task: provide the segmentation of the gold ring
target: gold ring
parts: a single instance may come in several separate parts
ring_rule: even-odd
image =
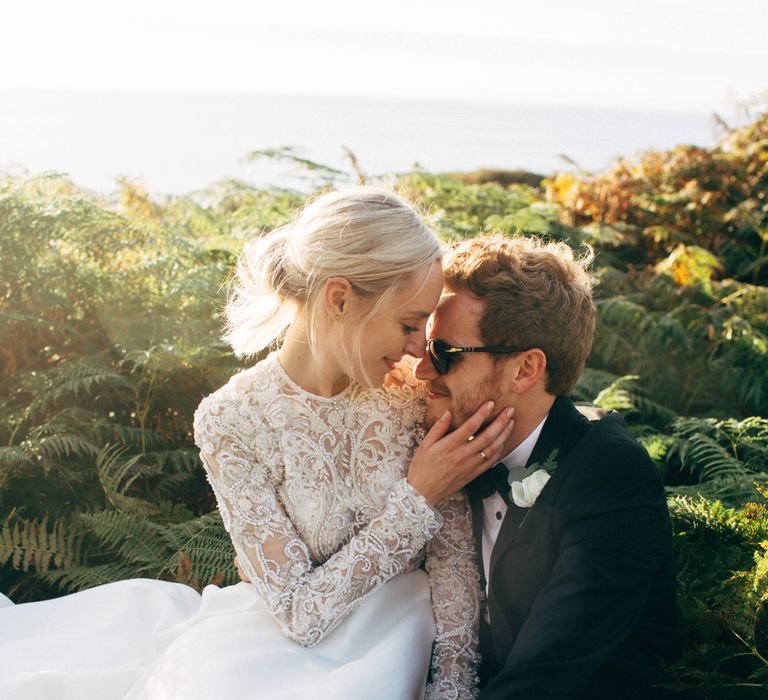
[[[474,440],[475,439],[475,435],[470,435],[467,440],[467,442],[470,442]]]
[[[486,460],[487,462],[488,458],[482,449],[479,453],[485,462]]]

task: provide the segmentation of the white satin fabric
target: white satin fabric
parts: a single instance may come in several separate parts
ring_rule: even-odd
[[[15,605],[0,596],[0,697],[4,700],[222,700],[281,700],[307,698],[349,700],[409,700],[423,696],[435,627],[427,575],[420,570],[398,575],[362,600],[360,605],[314,647],[304,647],[286,638],[254,587],[244,582],[224,589],[209,585],[201,595],[185,585],[142,579],[121,581],[49,601]]]

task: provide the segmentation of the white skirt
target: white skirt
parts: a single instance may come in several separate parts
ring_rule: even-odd
[[[208,585],[202,595],[182,584],[140,579],[117,582],[49,601],[15,605],[0,596],[0,699],[11,700],[277,700],[307,698],[348,700],[408,700],[422,698],[435,631],[427,576],[420,570],[396,577],[362,601],[354,611],[316,646],[307,649],[287,639],[251,584],[241,583],[224,589]]]

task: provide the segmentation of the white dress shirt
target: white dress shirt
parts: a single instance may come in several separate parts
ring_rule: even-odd
[[[481,546],[486,585],[486,595],[488,591],[489,571],[491,554],[500,530],[501,525],[507,510],[507,506],[500,494],[495,492],[483,500],[483,508],[484,508]],[[511,452],[501,460],[509,468],[524,467],[532,452],[541,432],[547,416],[545,416],[529,435]],[[488,613],[486,608],[486,618]]]

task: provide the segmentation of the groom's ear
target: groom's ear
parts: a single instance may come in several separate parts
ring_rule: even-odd
[[[522,352],[510,359],[504,372],[504,378],[512,393],[519,394],[524,394],[546,378],[547,361],[544,352],[538,348],[533,348]]]
[[[349,309],[349,304],[352,293],[352,287],[349,281],[342,277],[332,277],[325,281],[323,288],[323,306],[330,320],[341,320],[345,314]]]

